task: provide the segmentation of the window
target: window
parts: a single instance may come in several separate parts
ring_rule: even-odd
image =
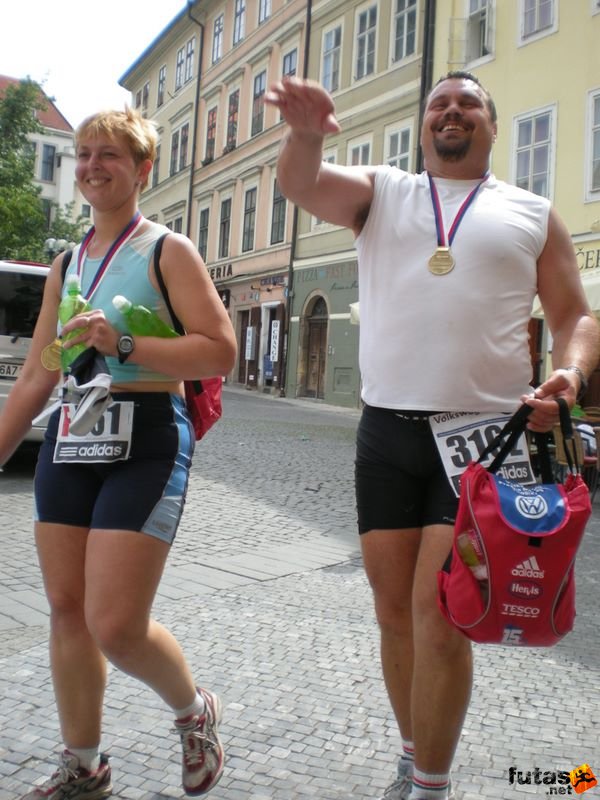
[[[171,150],[170,169],[169,176],[176,174],[179,157],[179,131],[175,131],[172,135],[171,142]]]
[[[549,110],[537,114],[517,119],[516,139],[517,143],[516,154],[516,174],[515,181],[516,185],[542,196],[549,198],[550,194],[550,177],[552,114]]]
[[[469,0],[469,13],[467,21],[466,46],[466,58],[467,62],[473,61],[491,54],[492,50],[491,37],[491,17],[492,9],[490,0]]]
[[[323,156],[322,161],[326,163],[332,164],[336,164],[336,152],[330,152],[328,153],[324,153]],[[314,225],[317,226],[323,224],[325,220],[315,217],[314,220]]]
[[[270,17],[271,13],[271,0],[259,0],[258,24],[260,24],[266,21]]]
[[[48,144],[44,144],[42,150],[41,174],[40,176],[41,180],[50,182],[54,181],[56,147]]]
[[[238,44],[244,37],[245,27],[245,10],[246,12],[245,0],[235,0],[235,14],[234,19],[233,42],[234,45]]]
[[[286,205],[286,199],[280,191],[276,180],[274,183],[273,198],[270,244],[276,244],[284,241],[285,229]]]
[[[231,206],[232,200],[229,198],[222,201],[221,208],[219,235],[219,258],[226,258],[229,254],[229,244],[231,220]]]
[[[224,15],[222,14],[214,20],[213,32],[212,55],[212,63],[214,64],[222,58],[223,52],[223,42],[224,20]]]
[[[590,111],[591,123],[591,154],[590,169],[591,177],[589,183],[590,190],[594,193],[600,192],[600,90],[591,95],[591,107]]]
[[[243,225],[242,252],[248,252],[254,248],[254,238],[256,214],[257,189],[253,188],[246,191],[245,196]]]
[[[237,89],[229,95],[227,127],[226,150],[228,151],[232,150],[236,147],[237,143],[238,117],[239,107],[239,89]]]
[[[525,39],[533,35],[549,29],[553,28],[555,21],[555,0],[522,0],[522,37]]]
[[[159,181],[160,155],[161,153],[161,146],[162,145],[158,144],[156,150],[156,156],[153,165],[151,184],[152,188],[156,187],[158,185]]]
[[[199,218],[198,245],[198,251],[204,262],[206,263],[207,259],[207,249],[209,225],[209,208],[205,208],[200,211]]]
[[[188,161],[188,152],[189,130],[189,123],[185,123],[181,128],[180,135],[180,145],[179,168],[180,171],[186,168]]]
[[[207,127],[206,146],[205,161],[208,163],[214,159],[215,155],[216,132],[217,122],[217,106],[216,106],[209,110],[207,117]]]
[[[352,166],[367,165],[370,163],[370,143],[366,142],[350,146],[350,163]]]
[[[184,81],[187,83],[193,78],[194,62],[195,41],[194,37],[187,42],[186,48],[185,61]]]
[[[251,137],[263,131],[264,122],[264,96],[266,89],[266,69],[254,78],[252,114],[251,131]]]
[[[394,21],[394,61],[398,61],[415,53],[416,45],[416,0],[396,0],[396,7]]]
[[[411,127],[404,127],[404,128],[390,131],[387,135],[386,147],[387,151],[386,158],[386,164],[396,167],[405,171],[409,171],[410,165],[411,131]]]
[[[180,48],[177,52],[176,63],[175,90],[180,89],[183,84],[184,72],[184,63],[185,59],[184,48]]]
[[[142,92],[143,91],[139,90],[136,92],[135,101],[135,108],[138,109],[141,107],[142,97]]]
[[[296,75],[297,69],[297,49],[295,48],[283,57],[282,74],[284,76],[292,76]]]
[[[87,219],[91,219],[91,207],[89,204],[83,203],[81,207],[81,216]]]
[[[359,13],[358,17],[356,46],[357,46],[356,68],[355,75],[356,79],[360,79],[374,72],[375,64],[376,27],[377,19],[377,6],[373,5],[366,10]]]
[[[157,107],[161,107],[164,102],[164,100],[166,85],[166,65],[164,65],[159,69],[158,84],[157,103]]]
[[[336,92],[339,86],[341,44],[341,37],[342,29],[340,25],[324,33],[323,42],[322,84],[330,92]]]
[[[148,108],[149,101],[150,87],[150,83],[148,82],[143,86],[142,97],[142,112],[147,112]]]

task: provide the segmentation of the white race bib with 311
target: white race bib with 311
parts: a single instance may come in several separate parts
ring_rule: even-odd
[[[90,432],[81,436],[70,433],[70,422],[76,406],[72,404],[62,404],[53,460],[56,463],[104,463],[125,460],[130,456],[134,403],[130,401],[114,402],[106,408],[102,416]]]
[[[457,497],[460,489],[460,477],[470,462],[478,460],[485,449],[502,429],[509,418],[511,414],[497,414],[493,415],[482,413],[458,412],[446,412],[430,416],[430,425],[448,478]],[[518,439],[502,465],[497,471],[497,475],[507,480],[527,485],[537,483],[531,465],[525,432]],[[484,466],[489,466],[497,451],[482,462]]]

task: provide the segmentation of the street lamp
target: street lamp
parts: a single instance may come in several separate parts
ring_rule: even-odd
[[[44,243],[44,251],[47,255],[50,261],[51,261],[60,253],[68,249],[71,249],[76,246],[74,242],[68,242],[64,239],[47,238]]]

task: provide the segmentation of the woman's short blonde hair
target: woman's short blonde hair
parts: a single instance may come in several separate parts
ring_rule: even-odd
[[[139,164],[148,159],[154,162],[157,151],[158,136],[155,124],[131,108],[125,107],[124,111],[109,110],[97,112],[83,120],[75,131],[75,144],[76,150],[83,139],[103,135],[113,139],[118,138],[125,141],[136,163]]]

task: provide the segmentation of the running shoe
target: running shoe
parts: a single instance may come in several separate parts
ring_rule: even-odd
[[[222,715],[221,703],[218,696],[200,687],[198,691],[205,701],[206,709],[202,715],[193,715],[183,720],[175,721],[175,729],[180,737],[183,751],[182,770],[182,783],[185,793],[191,796],[198,796],[209,792],[218,782],[222,774],[224,766],[224,750],[218,734],[218,728]]]
[[[382,800],[408,800],[412,787],[412,776],[404,774],[406,775],[400,775],[385,791],[381,799]]]
[[[102,753],[100,764],[96,771],[90,772],[79,765],[79,759],[67,750],[62,753],[58,770],[42,785],[35,788],[19,799],[22,800],[101,800],[108,797],[112,794],[111,771],[107,756]]]

